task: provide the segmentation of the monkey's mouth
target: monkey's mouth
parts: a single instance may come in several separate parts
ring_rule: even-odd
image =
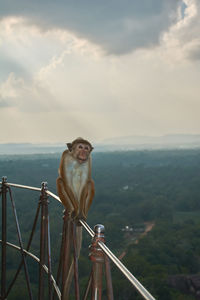
[[[79,158],[77,159],[81,162],[85,162],[88,158],[88,157],[87,153],[80,153],[77,158]]]
[[[78,159],[79,163],[83,163],[87,161],[87,158],[82,158],[78,157]]]

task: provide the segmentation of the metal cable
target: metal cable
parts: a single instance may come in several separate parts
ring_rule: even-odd
[[[12,193],[10,187],[8,188],[11,201],[14,217],[16,225],[18,240],[20,246],[20,250],[22,255],[22,259],[24,267],[25,275],[28,289],[29,297],[32,300],[33,298],[31,287],[30,280],[29,271],[28,273],[28,268],[25,255],[24,256],[23,245],[19,223],[17,215],[16,208],[14,200],[12,196]]]
[[[53,283],[53,285],[59,299],[60,300],[61,300],[61,294],[59,288],[56,283],[56,282],[53,276],[51,274],[51,279]],[[40,259],[36,256],[33,254],[29,252],[24,249],[23,250],[24,253],[32,258],[40,264]],[[8,242],[6,242],[7,245],[11,247],[20,251],[21,251],[21,248],[20,247]],[[48,275],[49,272],[48,267],[46,265],[42,265],[43,268]],[[0,243],[2,243],[2,240],[0,240]]]

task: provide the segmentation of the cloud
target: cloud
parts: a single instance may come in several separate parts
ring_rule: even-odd
[[[3,81],[7,78],[10,73],[14,72],[20,75],[20,76],[27,77],[29,76],[29,72],[26,69],[24,65],[18,62],[17,61],[17,60],[13,58],[8,56],[5,52],[1,51],[0,60],[0,67],[1,65],[0,74],[0,81]]]
[[[0,95],[1,103],[0,107],[13,107],[18,111],[30,113],[37,113],[43,111],[45,112],[61,110],[59,103],[56,103],[54,96],[43,86],[41,82],[36,81],[26,82],[23,78],[17,77],[14,73],[10,73],[8,77],[5,81],[1,83],[0,88]]]
[[[33,25],[31,26],[27,24],[26,20],[20,17],[8,17],[0,20],[0,60],[4,67],[0,69],[0,77],[2,73],[7,75],[12,72],[16,72],[20,75],[29,76],[29,74],[35,72],[40,68],[49,62],[49,59],[58,52],[62,50],[63,44],[64,42],[62,40],[65,35],[61,32],[57,31],[54,31],[42,33],[41,32],[38,27]]]
[[[194,40],[192,46],[191,44],[191,49],[187,52],[189,52],[188,55],[190,59],[195,60],[200,60],[200,39],[195,40],[197,41]]]
[[[185,0],[184,14],[180,6],[179,15],[179,20],[175,24],[170,27],[168,31],[163,34],[161,41],[161,49],[160,49],[163,53],[164,59],[169,61],[182,63],[187,60],[195,61],[200,59],[200,20],[199,16],[200,12],[200,5],[199,1],[195,0]]]
[[[0,125],[9,124],[0,141],[32,141],[36,142],[70,140],[77,136],[85,136],[96,140],[116,136],[139,134],[148,135],[182,132],[190,133],[199,132],[200,89],[199,84],[199,33],[200,29],[199,12],[199,4],[196,0],[172,1],[157,0],[125,1],[112,0],[106,1],[87,0],[81,1],[22,1],[1,1],[0,38],[0,107],[1,113]]]
[[[2,100],[0,96],[0,110],[2,108],[9,107],[9,105],[3,98]]]
[[[15,17],[6,17],[0,23],[0,35],[2,42],[0,49],[2,58],[7,58],[4,60],[5,68],[0,68],[0,74],[2,78],[0,85],[0,95],[2,99],[2,106],[15,107],[17,111],[34,113],[42,111],[54,111],[56,112],[66,110],[74,112],[83,111],[101,110],[107,99],[106,95],[108,90],[106,78],[103,74],[109,60],[105,61],[99,48],[85,40],[78,38],[66,31],[56,29],[47,31],[43,33],[35,26],[28,26],[23,18]],[[111,110],[111,98],[106,109]]]
[[[106,53],[121,54],[140,48],[152,46],[158,44],[161,33],[167,31],[171,24],[176,21],[176,14],[178,6],[183,2],[180,0],[124,0],[103,0],[99,1],[91,0],[86,0],[72,1],[74,0],[56,2],[52,0],[41,1],[37,0],[33,1],[28,1],[22,0],[14,1],[1,0],[1,9],[0,16],[4,17],[9,16],[16,16],[25,18],[31,24],[35,24],[45,31],[54,28],[58,28],[73,32],[77,36],[88,40],[95,44],[99,45]]]

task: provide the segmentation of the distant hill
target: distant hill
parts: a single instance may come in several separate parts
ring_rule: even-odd
[[[178,134],[176,135],[152,136],[131,136],[112,138],[104,140],[102,142],[94,144],[95,150],[97,152],[113,151],[136,150],[142,150],[147,149],[151,150],[162,149],[189,149],[200,148],[200,135],[194,135]],[[62,153],[66,148],[65,143],[51,144],[40,144],[22,143],[18,144],[14,143],[8,143],[6,144],[0,144],[0,154],[30,154],[53,153]]]
[[[14,143],[8,143],[6,144],[0,144],[0,155],[5,154],[9,155],[12,154],[17,154],[15,155],[24,154],[36,154],[49,153],[53,154],[54,153],[58,153],[64,151],[65,147],[65,144],[41,144],[21,143],[20,144]]]
[[[102,141],[102,143],[97,145],[98,149],[107,150],[132,150],[155,149],[185,149],[200,148],[200,135],[194,135],[178,134],[176,135],[153,136],[132,136],[113,138]]]

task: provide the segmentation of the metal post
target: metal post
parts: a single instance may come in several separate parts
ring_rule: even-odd
[[[97,224],[94,228],[95,235],[92,241],[92,245],[90,247],[90,252],[89,257],[93,264],[92,269],[92,294],[91,299],[94,300],[101,300],[102,298],[102,275],[104,260],[104,254],[100,247],[99,248],[98,242],[100,241],[104,242],[104,233],[105,229],[103,225]]]
[[[113,294],[113,290],[112,281],[110,269],[110,261],[108,257],[107,258],[106,254],[104,254],[105,260],[105,272],[106,276],[107,292],[107,298],[108,300],[112,300],[114,299]]]
[[[47,183],[46,182],[42,182],[41,194],[40,198],[41,206],[41,219],[40,238],[40,256],[39,275],[39,283],[38,300],[44,300],[44,271],[43,266],[45,263],[45,254],[47,235],[47,226],[48,218],[47,213],[48,213],[47,209],[48,203],[47,187]]]
[[[65,209],[63,218],[64,222],[63,231],[62,250],[60,260],[61,258],[62,277],[62,299],[66,299],[64,298],[67,297],[66,287],[66,283],[67,277],[69,273],[70,267],[70,259],[71,245],[70,236],[72,224],[71,220],[67,211]]]
[[[52,300],[53,292],[52,290],[53,284],[51,276],[52,275],[51,260],[51,252],[50,235],[50,223],[49,219],[48,206],[46,207],[47,223],[46,229],[47,231],[46,235],[47,237],[47,249],[48,265],[48,280],[49,296],[49,300]]]
[[[80,300],[79,282],[78,279],[78,259],[77,246],[76,229],[76,225],[74,222],[72,228],[73,244],[73,248],[74,252],[73,250],[74,258],[74,278],[75,292],[76,300]]]
[[[1,274],[1,300],[6,299],[6,251],[7,233],[7,227],[6,229],[7,223],[7,199],[6,195],[7,191],[7,187],[6,183],[7,181],[7,177],[5,176],[3,177],[2,178],[2,185],[1,189],[2,197],[2,255]]]

